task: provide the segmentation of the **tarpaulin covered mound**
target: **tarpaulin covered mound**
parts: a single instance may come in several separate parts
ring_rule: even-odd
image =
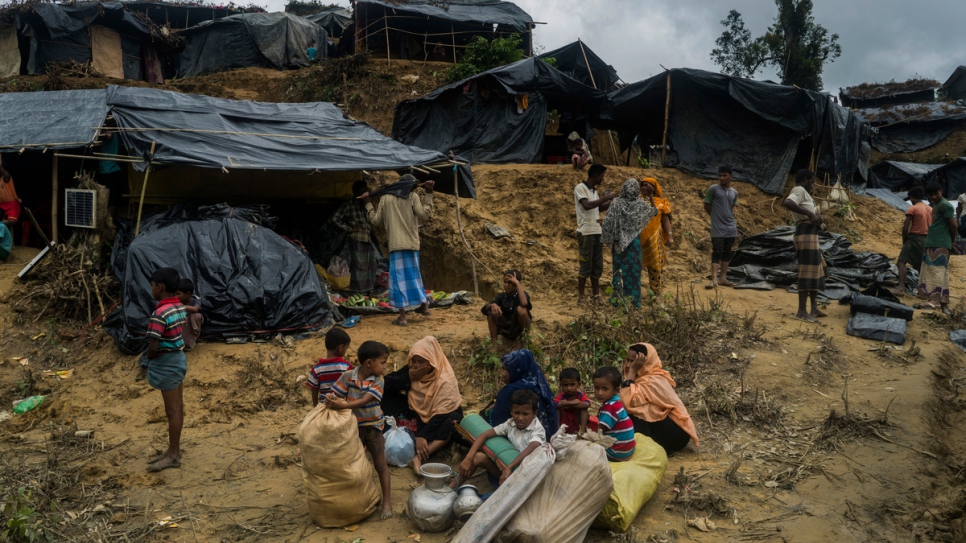
[[[115,273],[122,283],[122,306],[105,322],[105,329],[117,342],[122,351],[133,354],[147,347],[144,335],[149,317],[155,306],[149,279],[154,270],[161,267],[172,267],[195,283],[195,294],[201,297],[205,321],[201,335],[226,337],[327,326],[342,317],[331,304],[309,257],[297,247],[271,230],[241,218],[254,216],[223,205],[196,208],[178,207],[142,225],[141,234],[128,244],[130,234],[123,229],[119,231],[112,257]]]

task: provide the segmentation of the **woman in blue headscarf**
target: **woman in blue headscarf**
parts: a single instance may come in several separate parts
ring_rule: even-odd
[[[548,441],[558,428],[558,417],[553,402],[554,397],[550,388],[532,353],[528,350],[524,349],[508,353],[502,357],[503,371],[502,377],[505,385],[499,392],[489,416],[489,421],[493,428],[511,418],[511,396],[518,390],[530,390],[536,393],[540,398],[537,416],[546,431]]]

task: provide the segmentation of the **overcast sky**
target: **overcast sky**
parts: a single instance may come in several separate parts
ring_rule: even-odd
[[[732,8],[740,12],[753,36],[762,35],[777,14],[774,0],[522,0],[514,1],[536,20],[545,23],[535,29],[535,42],[549,51],[580,38],[600,56],[615,67],[624,82],[634,82],[659,73],[662,67],[689,67],[718,71],[708,56],[722,30],[721,22]],[[837,94],[839,87],[868,82],[902,81],[915,76],[931,77],[943,83],[958,65],[966,65],[966,0],[813,0],[815,21],[840,36],[843,54],[835,63],[825,66],[824,90]],[[266,0],[269,10],[282,10],[287,0]],[[758,73],[755,78],[777,80],[775,72]]]

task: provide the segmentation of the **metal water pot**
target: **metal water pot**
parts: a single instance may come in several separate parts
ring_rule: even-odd
[[[432,463],[421,466],[420,473],[424,479],[425,485],[417,488],[411,492],[408,501],[408,515],[416,525],[419,530],[426,532],[443,532],[450,528],[455,520],[453,505],[457,498],[457,493],[447,485],[447,479],[453,475],[452,469],[444,464]]]
[[[453,511],[456,517],[462,522],[467,522],[474,512],[481,506],[483,502],[479,495],[478,490],[474,485],[461,485],[457,490],[457,498],[453,507]]]

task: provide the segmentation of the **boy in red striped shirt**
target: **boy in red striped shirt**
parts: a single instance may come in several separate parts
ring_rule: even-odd
[[[313,408],[329,394],[334,383],[346,372],[353,368],[344,358],[352,339],[343,329],[334,327],[327,332],[325,337],[326,357],[319,360],[310,371],[305,385],[312,391]]]
[[[625,461],[630,459],[636,446],[633,423],[627,414],[619,397],[619,393],[622,375],[617,368],[609,366],[596,369],[593,378],[594,390],[596,399],[603,403],[598,413],[598,425],[604,435],[613,437],[618,441],[605,451],[609,461]]]

